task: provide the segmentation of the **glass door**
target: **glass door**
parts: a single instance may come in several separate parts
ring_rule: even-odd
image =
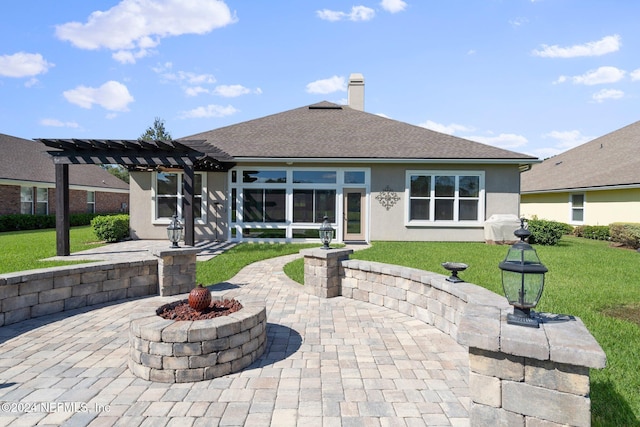
[[[366,241],[366,225],[365,218],[366,194],[365,189],[344,189],[343,193],[344,197],[344,219],[343,228],[344,232],[343,241]]]

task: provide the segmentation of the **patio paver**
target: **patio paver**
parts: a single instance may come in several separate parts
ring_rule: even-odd
[[[142,298],[49,315],[0,328],[0,426],[62,425],[67,426],[201,426],[343,426],[374,426],[469,425],[468,355],[466,349],[435,328],[393,310],[341,297],[322,299],[307,294],[283,273],[282,266],[299,255],[292,255],[255,263],[244,269],[224,286],[224,293],[251,295],[265,299],[267,307],[268,346],[263,356],[242,372],[207,381],[176,384],[154,383],[137,378],[128,371],[128,314],[143,306],[155,307],[186,296]]]

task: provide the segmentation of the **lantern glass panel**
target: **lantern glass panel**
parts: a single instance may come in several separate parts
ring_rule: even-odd
[[[544,284],[544,274],[530,273],[522,273],[502,270],[502,279],[504,291],[509,304],[522,308],[532,308],[536,306],[541,296]]]

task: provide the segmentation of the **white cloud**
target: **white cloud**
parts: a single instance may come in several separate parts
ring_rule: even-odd
[[[620,99],[624,97],[624,92],[619,90],[611,89],[603,89],[592,95],[592,98],[594,101],[600,103],[608,99]]]
[[[353,6],[350,12],[348,13],[340,11],[334,11],[326,9],[316,11],[317,16],[321,19],[330,21],[332,22],[344,20],[355,21],[368,21],[374,18],[376,12],[372,9],[364,6]]]
[[[39,120],[40,125],[50,127],[58,127],[77,128],[79,127],[78,123],[74,122],[64,122],[57,119],[47,118]]]
[[[193,87],[188,87],[184,88],[185,93],[187,96],[191,96],[194,97],[199,95],[200,94],[204,93],[208,93],[211,91],[210,90],[200,86],[191,86]]]
[[[631,80],[633,81],[640,80],[640,68],[638,68],[630,73]]]
[[[536,149],[532,154],[542,159],[548,158],[556,155],[594,139],[593,137],[582,135],[580,131],[576,130],[569,131],[552,131],[543,135],[543,139],[550,139],[555,140],[555,144],[553,146]]]
[[[30,77],[46,73],[54,64],[46,61],[41,54],[19,52],[12,55],[0,55],[0,76],[21,78],[22,77]]]
[[[214,117],[218,118],[228,116],[237,113],[239,110],[230,105],[225,107],[220,105],[208,104],[210,105],[198,107],[194,109],[188,111],[184,111],[180,116],[182,118],[210,118]]]
[[[452,135],[456,132],[468,132],[474,129],[467,127],[463,125],[453,123],[446,125],[434,122],[428,119],[427,121],[418,125],[419,126],[438,132],[447,134]]]
[[[526,145],[528,142],[527,138],[521,135],[513,134],[507,134],[503,133],[496,136],[465,136],[465,139],[471,140],[505,149],[515,149]]]
[[[407,5],[403,0],[382,0],[380,3],[381,7],[388,12],[393,13],[404,11]]]
[[[225,97],[236,97],[250,93],[251,93],[251,90],[241,85],[219,85],[214,89],[213,93],[220,96]]]
[[[595,70],[591,70],[582,75],[574,76],[560,76],[555,83],[563,83],[570,80],[575,84],[592,85],[612,83],[618,82],[624,78],[626,72],[615,67],[609,66],[603,66]]]
[[[528,20],[525,18],[519,17],[509,21],[509,23],[512,27],[516,28],[528,23]]]
[[[136,0],[123,0],[107,11],[95,11],[88,17],[86,23],[70,22],[56,26],[56,35],[59,39],[71,42],[76,48],[94,50],[103,48],[114,51],[113,58],[119,62],[130,63],[149,54],[151,48],[156,47],[162,38],[187,34],[204,34],[238,21],[223,1],[215,0],[166,0],[162,1]]]
[[[327,79],[318,80],[307,84],[306,88],[306,92],[316,94],[327,94],[339,91],[347,91],[347,86],[344,77],[334,76]]]
[[[63,92],[63,96],[71,103],[90,110],[94,104],[98,105],[110,111],[128,111],[128,104],[135,100],[130,94],[126,86],[121,83],[114,81],[108,81],[99,87],[95,88],[83,86],[78,86],[77,88]]]
[[[188,96],[196,96],[203,93],[211,93],[212,89],[205,88],[203,85],[216,83],[216,78],[212,74],[204,73],[197,73],[182,71],[173,71],[173,65],[170,61],[152,68],[152,70],[160,76],[163,81],[179,84]]]
[[[567,58],[587,56],[599,56],[618,51],[621,45],[621,37],[618,35],[611,35],[594,42],[588,42],[584,44],[567,47],[561,47],[557,45],[548,46],[543,44],[541,50],[533,50],[532,53],[535,56],[555,58]]]

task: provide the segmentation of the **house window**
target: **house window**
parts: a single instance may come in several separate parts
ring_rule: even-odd
[[[183,172],[157,172],[155,175],[155,219],[169,219],[175,214],[180,218],[184,218],[184,190],[183,186],[184,176]],[[194,208],[194,219],[205,219],[205,207],[203,201],[203,195],[206,190],[204,185],[205,177],[205,173],[195,173],[194,176],[193,204]]]
[[[48,215],[48,188],[36,188],[36,198],[35,213],[38,215]]]
[[[29,187],[21,186],[21,214],[29,214],[29,215],[34,213],[33,204],[33,187]]]
[[[570,199],[571,207],[571,222],[576,223],[584,223],[584,216],[585,194],[572,194]]]
[[[95,192],[93,191],[87,191],[87,213],[94,213],[96,212],[95,207]]]
[[[425,224],[441,222],[479,222],[483,220],[484,177],[483,172],[455,171],[407,171],[406,191],[408,195],[407,220],[408,224]]]

